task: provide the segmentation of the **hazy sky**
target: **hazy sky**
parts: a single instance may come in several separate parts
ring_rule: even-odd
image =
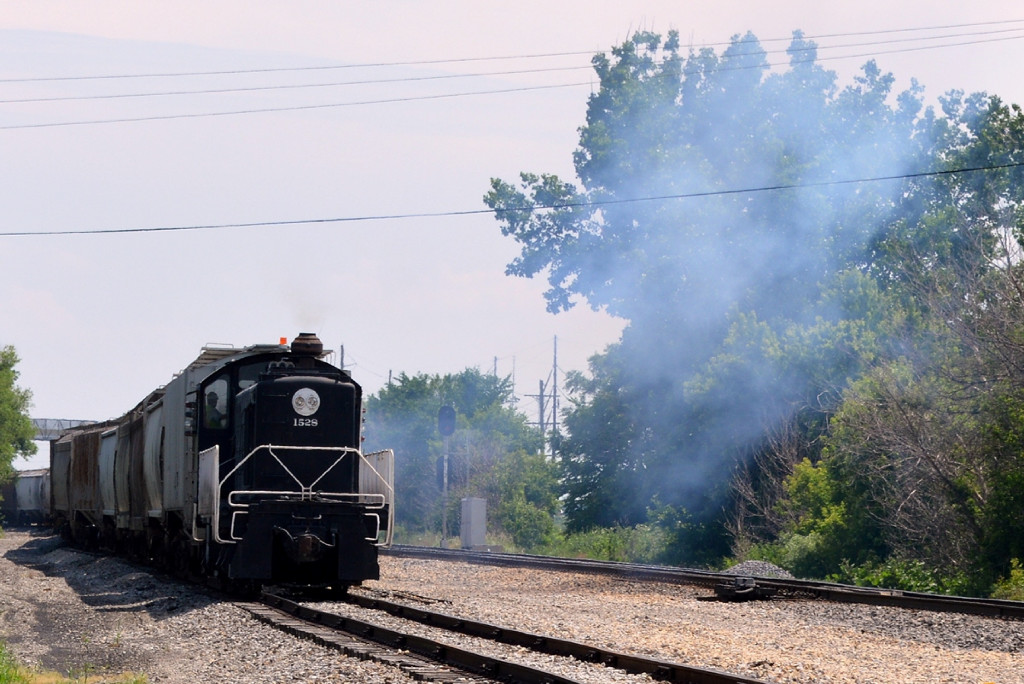
[[[582,306],[555,317],[544,310],[544,283],[506,277],[503,267],[519,251],[485,212],[482,198],[493,175],[512,181],[521,170],[572,176],[571,156],[595,80],[588,61],[639,29],[678,30],[685,45],[720,47],[730,36],[751,30],[761,39],[773,64],[785,64],[785,40],[797,28],[820,43],[819,57],[848,84],[859,66],[872,57],[905,88],[916,77],[933,99],[951,88],[997,94],[1007,102],[1024,103],[1024,10],[1012,2],[770,2],[433,1],[369,2],[16,2],[1,0],[0,16],[0,233],[175,228],[195,229],[87,235],[0,236],[0,345],[14,344],[20,356],[20,385],[34,392],[34,417],[104,419],[122,413],[190,362],[205,343],[254,344],[313,330],[333,349],[345,345],[345,364],[370,393],[382,387],[391,372],[455,373],[469,366],[515,376],[519,395],[533,394],[550,372],[555,334],[561,370],[584,369],[587,358],[617,339],[623,323]]]

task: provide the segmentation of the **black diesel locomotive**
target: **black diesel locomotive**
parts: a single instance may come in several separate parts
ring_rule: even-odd
[[[323,345],[315,335],[303,332],[290,345],[260,345],[243,348],[207,346],[191,365],[119,419],[69,430],[51,444],[52,513],[59,528],[76,543],[140,556],[183,575],[207,578],[230,590],[252,590],[263,584],[287,584],[340,590],[378,576],[377,549],[390,543],[393,517],[393,453],[389,450],[366,455],[361,452],[362,399],[360,386],[344,371],[323,360]]]

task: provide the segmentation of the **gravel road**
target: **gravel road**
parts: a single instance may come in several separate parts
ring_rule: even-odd
[[[716,602],[705,590],[584,575],[382,557],[382,580],[355,589],[486,621],[684,663],[738,673],[772,682],[1024,684],[1024,623],[979,617],[810,601]],[[101,675],[111,681],[127,672],[144,673],[150,683],[237,682],[304,682],[403,683],[413,681],[397,670],[351,658],[280,633],[260,623],[243,610],[187,584],[156,576],[118,560],[81,554],[61,547],[59,540],[39,532],[9,529],[0,543],[0,636],[24,663],[74,676]],[[650,681],[643,678],[613,678],[617,681]]]

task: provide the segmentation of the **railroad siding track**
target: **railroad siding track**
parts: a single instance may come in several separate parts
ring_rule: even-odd
[[[529,567],[538,569],[600,574],[634,580],[703,586],[715,589],[724,600],[742,599],[744,594],[751,594],[751,598],[774,596],[814,598],[837,602],[855,603],[941,612],[947,612],[1022,620],[1024,616],[1024,602],[1016,601],[950,596],[804,580],[758,577],[750,578],[758,591],[748,592],[750,583],[736,583],[741,576],[728,573],[635,564],[523,555],[397,545],[383,552],[392,556],[476,563],[505,567]]]

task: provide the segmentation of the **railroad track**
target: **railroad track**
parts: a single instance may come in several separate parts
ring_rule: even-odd
[[[240,604],[258,618],[289,632],[344,651],[349,655],[376,660],[399,667],[419,679],[441,682],[466,681],[466,673],[485,678],[474,681],[497,681],[527,684],[579,684],[575,680],[549,670],[521,664],[447,644],[439,640],[381,626],[365,620],[345,616],[308,606],[281,595],[265,592],[258,603]],[[558,656],[618,669],[631,674],[647,674],[658,680],[682,684],[764,684],[762,680],[630,654],[620,653],[586,644],[507,628],[392,602],[381,598],[351,595],[345,601],[370,610],[383,611],[393,616],[442,630],[484,639],[547,655]],[[393,650],[384,650],[365,642],[373,642]]]
[[[404,557],[466,562],[507,567],[524,567],[582,573],[592,573],[632,580],[712,587],[722,600],[742,600],[777,596],[815,598],[838,602],[846,602],[1024,620],[1024,602],[951,596],[887,589],[859,587],[850,585],[804,580],[743,576],[727,573],[649,565],[463,550],[396,545],[382,550],[382,554]]]

